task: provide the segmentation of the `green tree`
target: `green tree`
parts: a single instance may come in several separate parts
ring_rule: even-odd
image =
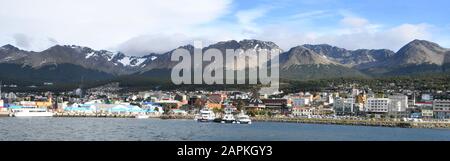
[[[236,107],[238,111],[244,110],[243,109],[245,104],[243,100],[239,100],[237,103],[237,106]]]
[[[247,114],[248,115],[252,117],[254,117],[256,114],[256,112],[252,110],[246,112]]]
[[[213,108],[213,112],[216,113],[223,113],[223,109],[217,108]]]

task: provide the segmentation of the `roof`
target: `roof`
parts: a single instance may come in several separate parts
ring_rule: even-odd
[[[434,104],[431,102],[417,102],[414,104]]]

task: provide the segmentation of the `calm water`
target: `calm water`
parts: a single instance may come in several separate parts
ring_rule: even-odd
[[[245,141],[249,140],[264,141],[292,140],[297,141],[326,140],[326,141],[343,140],[439,140],[450,141],[450,130],[446,129],[410,129],[378,127],[350,126],[309,124],[283,123],[255,122],[251,125],[226,124],[212,123],[199,123],[192,120],[171,120],[149,119],[125,119],[103,118],[16,118],[4,117],[0,119],[0,140],[99,140],[143,140],[147,141],[164,140],[216,140],[220,141],[224,140]]]

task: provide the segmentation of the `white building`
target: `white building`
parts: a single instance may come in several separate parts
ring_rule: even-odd
[[[308,98],[293,98],[292,101],[292,105],[295,107],[299,107],[306,106],[310,105],[310,99]]]
[[[398,94],[394,94],[396,95],[391,95],[387,97],[390,99],[389,108],[389,112],[405,112],[408,107],[408,97],[406,95]]]
[[[334,97],[332,95],[328,95],[328,104],[333,104],[334,102]]]
[[[433,101],[433,114],[435,118],[440,119],[449,119],[450,117],[450,100],[443,100],[437,99]]]
[[[421,96],[421,100],[424,101],[430,101],[434,98],[429,94],[422,94]]]
[[[298,107],[294,107],[292,111],[293,116],[297,117],[302,116],[309,116],[313,115],[313,108],[306,108]]]
[[[365,109],[366,112],[380,113],[384,113],[388,112],[389,109],[390,99],[386,98],[368,98],[366,102]]]
[[[355,99],[353,98],[341,98],[339,97],[334,100],[333,108],[336,114],[341,115],[349,114],[353,114],[357,112],[356,108],[355,107]]]

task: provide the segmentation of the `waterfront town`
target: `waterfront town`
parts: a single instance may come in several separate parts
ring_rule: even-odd
[[[144,114],[153,117],[193,118],[201,109],[208,109],[212,111],[218,116],[223,116],[225,108],[229,108],[235,113],[244,112],[254,120],[263,119],[288,119],[297,118],[305,120],[322,119],[353,120],[388,120],[400,122],[431,122],[450,123],[450,99],[438,99],[434,97],[447,95],[450,91],[420,91],[409,90],[397,91],[387,90],[383,93],[375,93],[369,89],[357,88],[353,85],[333,91],[312,92],[306,91],[294,93],[286,93],[282,91],[269,95],[256,92],[258,90],[247,91],[158,91],[122,92],[118,83],[111,83],[86,90],[79,88],[75,90],[56,94],[51,92],[33,93],[5,92],[1,93],[0,108],[0,114],[7,117],[14,110],[31,107],[51,111],[57,116],[116,117],[132,117],[140,114]]]

